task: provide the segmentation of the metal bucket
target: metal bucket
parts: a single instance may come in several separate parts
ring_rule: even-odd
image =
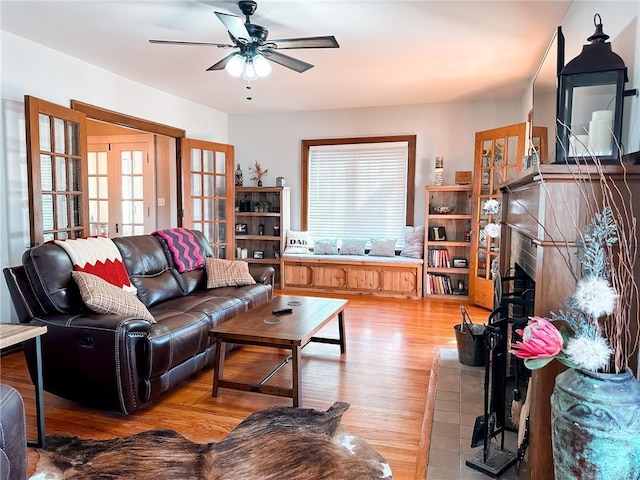
[[[462,305],[461,307],[462,315],[462,324],[454,325],[458,354],[459,362],[465,365],[472,366],[484,366],[486,353],[485,350],[485,343],[484,338],[485,326],[472,323],[468,314]]]

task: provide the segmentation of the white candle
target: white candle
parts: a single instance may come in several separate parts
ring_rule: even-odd
[[[612,137],[610,129],[610,122],[607,120],[593,120],[589,122],[589,136],[594,155],[610,155],[612,152]]]
[[[570,139],[569,150],[569,156],[574,157],[585,157],[589,155],[589,135],[571,135],[569,141]]]
[[[596,111],[592,112],[592,116],[591,120],[601,120],[608,121],[611,125],[613,118],[613,112],[609,110],[599,110],[601,111]]]

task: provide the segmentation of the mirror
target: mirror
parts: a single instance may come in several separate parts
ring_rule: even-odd
[[[556,128],[558,92],[557,90],[558,76],[564,65],[564,37],[561,27],[558,26],[544,55],[533,81],[532,126],[547,128],[547,155],[540,151],[540,163],[546,163],[554,162],[556,154]]]

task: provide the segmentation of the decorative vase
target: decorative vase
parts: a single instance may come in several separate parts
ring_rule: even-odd
[[[235,171],[235,185],[236,187],[241,186],[239,187],[243,186],[243,173],[241,169],[239,162]]]
[[[629,371],[619,374],[570,369],[557,375],[551,402],[552,438],[555,480],[585,480],[640,479],[640,384]]]

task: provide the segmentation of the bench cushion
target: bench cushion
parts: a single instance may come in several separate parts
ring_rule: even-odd
[[[366,263],[370,262],[396,264],[423,264],[423,260],[420,258],[415,258],[400,256],[389,257],[365,255],[342,255],[338,254],[334,255],[321,255],[321,256],[310,254],[289,254],[285,253],[282,258],[290,260],[343,263],[354,262],[362,262]]]

